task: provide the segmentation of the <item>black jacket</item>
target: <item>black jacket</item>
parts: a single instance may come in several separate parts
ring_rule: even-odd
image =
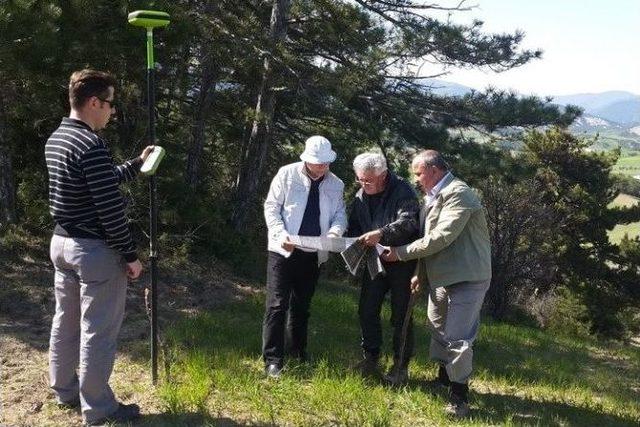
[[[398,246],[408,244],[419,238],[419,223],[418,217],[420,208],[416,194],[411,185],[389,171],[385,189],[381,195],[381,199],[375,212],[369,213],[369,197],[361,188],[356,194],[355,199],[351,205],[347,230],[345,237],[357,237],[369,231],[381,228],[382,232],[381,244],[387,246]]]

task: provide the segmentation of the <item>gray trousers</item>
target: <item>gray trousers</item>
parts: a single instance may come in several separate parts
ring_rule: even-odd
[[[126,266],[123,258],[103,241],[95,239],[85,239],[71,238],[54,235],[51,241],[50,256],[55,268],[55,289],[56,311],[53,319],[50,339],[49,360],[50,384],[60,404],[80,399],[83,416],[86,422],[95,421],[111,414],[118,408],[118,403],[108,383],[112,371],[116,350],[116,340],[123,320],[127,285]]]
[[[428,309],[428,317],[431,330],[430,357],[445,365],[450,381],[460,383],[467,383],[472,372],[473,348],[473,343],[477,336],[480,318],[480,312],[484,298],[490,284],[490,280],[484,281],[462,282],[443,287],[431,287],[429,292]]]

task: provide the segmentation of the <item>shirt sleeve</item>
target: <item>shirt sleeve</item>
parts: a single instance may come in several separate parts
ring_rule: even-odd
[[[118,179],[118,183],[123,183],[128,182],[132,180],[137,176],[139,172],[143,162],[141,158],[137,157],[138,158],[128,160],[121,165],[114,167],[114,171]]]

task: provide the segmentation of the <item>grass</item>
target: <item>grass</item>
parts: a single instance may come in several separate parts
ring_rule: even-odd
[[[163,336],[170,343],[167,349],[171,360],[171,381],[166,381],[161,368],[161,387],[150,386],[148,359],[148,325],[142,307],[142,286],[132,285],[112,383],[118,398],[140,404],[145,415],[138,425],[155,427],[264,425],[425,426],[457,425],[440,413],[445,400],[444,392],[430,388],[426,380],[435,376],[436,366],[427,359],[428,334],[425,327],[425,300],[420,301],[416,311],[417,355],[410,368],[411,380],[405,388],[391,389],[375,381],[365,381],[353,373],[351,366],[358,357],[357,288],[336,283],[322,283],[313,302],[310,329],[310,364],[288,363],[285,374],[278,382],[264,379],[260,357],[260,333],[264,296],[258,285],[228,276],[223,270],[190,265],[172,268],[183,276],[170,275],[169,269],[162,274],[162,325],[173,325]],[[640,421],[640,349],[611,343],[601,344],[586,338],[557,336],[529,327],[484,320],[476,346],[476,371],[472,386],[473,416],[461,425],[638,426]],[[46,242],[18,229],[0,239],[0,425],[79,426],[82,420],[77,412],[58,410],[46,382],[48,333],[53,305],[50,289],[51,273],[46,251]],[[388,312],[385,308],[385,342],[389,353]],[[170,310],[174,303],[186,310]]]
[[[640,222],[635,222],[635,223],[620,225],[616,225],[609,233],[609,239],[611,243],[618,244],[626,234],[630,238],[640,236]],[[629,207],[635,205],[640,201],[638,198],[625,194],[619,194],[609,207],[614,206]]]
[[[640,155],[635,155],[633,156],[623,156],[619,158],[616,164],[613,168],[612,172],[621,174],[634,176],[635,175],[640,175]]]
[[[618,159],[618,161],[611,171],[614,173],[632,176],[640,175],[640,155],[623,156]],[[626,234],[631,238],[640,236],[640,222],[615,226],[614,229],[609,232],[609,241],[615,244],[619,243]],[[613,206],[631,206],[634,204],[638,203],[638,199],[625,194],[620,194],[612,203]]]
[[[411,366],[411,381],[401,389],[392,389],[372,380],[363,380],[350,368],[359,357],[359,334],[357,318],[357,289],[343,285],[323,283],[314,298],[309,338],[312,361],[304,364],[289,363],[282,378],[276,381],[264,378],[260,356],[260,337],[263,298],[257,296],[178,322],[167,336],[173,355],[171,381],[164,383],[159,391],[166,408],[173,413],[195,412],[207,417],[228,417],[242,423],[261,425],[430,426],[459,425],[443,416],[441,409],[445,401],[444,392],[431,389],[426,381],[435,375],[436,366],[427,360],[428,335],[425,327],[417,327],[417,356]],[[640,350],[631,347],[599,346],[589,339],[556,336],[528,327],[485,321],[476,344],[476,373],[472,385],[473,416],[462,425],[618,426],[637,425],[640,421]],[[421,301],[416,310],[416,325],[426,324],[425,302]],[[390,335],[385,335],[385,343],[390,343]],[[384,318],[390,316],[385,307]],[[386,320],[385,333],[390,329]]]

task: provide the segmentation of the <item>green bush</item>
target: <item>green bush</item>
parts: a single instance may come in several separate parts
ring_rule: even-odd
[[[47,189],[46,171],[35,170],[31,173],[23,175],[22,179],[18,185],[17,191],[18,213],[22,223],[42,229],[47,228],[51,228],[52,221],[49,214],[48,201],[46,197]]]
[[[590,328],[589,315],[586,307],[575,294],[571,292],[568,288],[562,287],[555,290],[550,298],[549,306],[544,323],[546,328],[562,335],[586,337],[589,333]]]

